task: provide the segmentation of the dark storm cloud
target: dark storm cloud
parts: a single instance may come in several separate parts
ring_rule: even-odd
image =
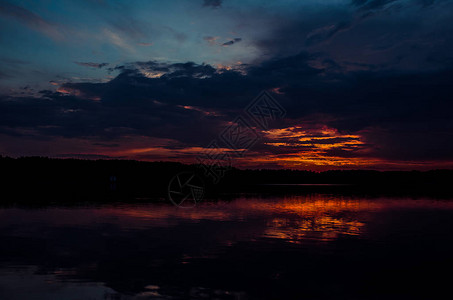
[[[239,114],[260,90],[279,87],[279,93],[276,97],[288,112],[288,118],[275,125],[280,127],[300,125],[317,115],[322,116],[316,121],[345,133],[360,134],[374,151],[368,154],[391,159],[452,159],[453,147],[453,74],[452,69],[412,74],[369,71],[347,72],[332,67],[332,63],[320,68],[311,66],[316,56],[303,52],[293,56],[273,59],[247,68],[247,74],[232,70],[219,72],[209,64],[141,62],[125,66],[117,77],[106,83],[68,83],[61,86],[68,94],[46,92],[44,98],[11,98],[0,101],[0,123],[3,133],[12,135],[37,134],[47,136],[86,137],[97,139],[111,139],[123,136],[138,135],[173,139],[177,142],[173,147],[204,146],[224,128],[225,124]],[[278,149],[283,153],[294,153],[306,146],[309,151],[312,140],[294,148]],[[341,143],[355,138],[334,138],[316,143]],[[258,149],[269,151],[274,147],[257,145]],[[341,154],[339,149],[330,150],[329,154]]]
[[[201,103],[200,94],[193,90],[194,83],[204,87],[203,78],[214,75],[215,70],[212,66],[190,63],[164,64],[152,62],[135,64],[138,69],[124,68],[121,74],[106,84],[81,83],[60,85],[59,92],[42,91],[43,98],[22,98],[4,97],[0,102],[0,125],[3,133],[16,136],[30,135],[77,138],[109,139],[132,135],[170,138],[195,146],[207,143],[206,137],[215,137],[222,120],[212,117],[220,115],[213,110],[205,110],[198,108],[197,103]],[[137,69],[147,72],[166,72],[161,78],[148,78]],[[192,95],[195,99],[186,99]],[[199,93],[206,93],[205,89]]]
[[[76,64],[82,66],[94,68],[102,68],[109,65],[108,63],[102,63],[86,62],[73,62]]]
[[[349,5],[334,7],[326,13],[327,9],[323,10],[317,10],[309,7],[298,12],[294,18],[283,15],[276,14],[272,16],[272,25],[269,29],[267,34],[251,41],[260,49],[266,58],[293,55],[303,50],[313,53],[321,54],[340,65],[351,64],[360,64],[372,66],[376,69],[435,69],[440,67],[441,63],[434,63],[435,59],[428,59],[439,57],[439,61],[446,62],[451,61],[453,51],[453,24],[450,20],[449,12],[453,11],[453,3],[449,1],[428,1],[412,0],[410,1],[352,1]]]
[[[128,66],[124,66],[124,68],[133,73],[138,71],[136,68],[146,74],[147,72],[159,74],[165,78],[186,77],[200,78],[208,76],[212,76],[217,70],[211,66],[207,64],[197,64],[193,62],[179,63],[161,63],[153,61],[147,62],[137,62],[133,64]]]

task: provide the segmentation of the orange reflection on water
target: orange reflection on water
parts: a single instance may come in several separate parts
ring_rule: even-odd
[[[338,238],[341,235],[360,235],[365,226],[365,222],[361,221],[358,212],[365,210],[373,210],[379,208],[375,203],[365,202],[355,199],[333,199],[327,196],[316,196],[315,198],[307,197],[292,197],[286,198],[273,205],[273,211],[279,212],[285,216],[271,219],[266,230],[265,235],[267,237],[283,239],[292,243],[297,243],[307,239],[315,239],[319,241],[327,241]]]
[[[98,212],[104,217],[115,216],[123,226],[144,227],[156,226],[161,227],[176,227],[188,222],[201,224],[202,220],[221,222],[234,221],[248,229],[242,232],[232,232],[238,229],[231,228],[229,233],[224,232],[224,234],[240,239],[271,238],[284,240],[291,243],[299,243],[305,240],[330,241],[338,238],[343,235],[352,236],[359,236],[365,233],[371,212],[376,212],[403,209],[453,209],[453,203],[423,199],[390,199],[386,198],[374,199],[368,199],[321,195],[311,195],[307,196],[296,196],[269,198],[241,197],[232,201],[216,202],[205,202],[192,209],[182,209],[169,205],[152,205],[128,206],[104,208]],[[224,236],[225,243],[229,245],[235,243]]]
[[[265,233],[266,237],[283,239],[292,243],[296,243],[308,238],[310,239],[314,238],[321,241],[327,241],[338,238],[339,235],[359,235],[365,224],[362,222],[327,216],[320,216],[318,217],[296,220],[292,220],[284,218],[276,218],[268,222],[268,228]]]

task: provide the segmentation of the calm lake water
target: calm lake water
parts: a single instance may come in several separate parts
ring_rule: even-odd
[[[124,204],[89,206],[30,208],[0,208],[0,299],[283,299],[436,299],[450,294],[453,259],[453,201],[430,199],[348,197],[316,194],[311,196],[239,197],[227,201],[205,202],[193,209],[181,209],[168,204]]]

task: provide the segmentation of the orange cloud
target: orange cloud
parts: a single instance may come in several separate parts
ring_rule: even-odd
[[[360,135],[346,134],[340,132],[336,129],[325,126],[318,127],[304,128],[304,126],[293,126],[291,127],[274,129],[263,132],[265,140],[264,144],[271,147],[268,154],[258,155],[248,159],[247,165],[255,164],[257,165],[276,164],[286,168],[311,169],[327,169],[337,167],[352,167],[357,168],[373,166],[382,162],[379,158],[370,158],[366,154],[370,151]]]

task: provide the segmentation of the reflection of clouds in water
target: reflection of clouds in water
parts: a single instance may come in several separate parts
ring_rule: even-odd
[[[205,231],[202,221],[206,221],[223,223],[234,222],[221,228],[225,243],[235,244],[231,238],[247,236],[252,239],[260,236],[271,237],[277,237],[291,241],[298,240],[311,232],[312,238],[317,238],[325,240],[334,238],[340,234],[359,235],[364,229],[368,212],[374,212],[403,209],[453,209],[453,202],[420,199],[416,200],[404,198],[396,199],[382,198],[376,199],[356,198],[322,195],[310,195],[308,196],[293,196],[269,198],[245,197],[239,197],[231,201],[212,203],[206,202],[193,209],[183,210],[170,205],[142,204],[129,204],[71,208],[51,207],[41,210],[0,209],[0,228],[13,227],[10,232],[23,236],[29,235],[39,231],[41,236],[46,233],[41,231],[40,225],[53,226],[75,226],[79,228],[96,228],[105,224],[110,224],[121,230],[128,230],[159,228],[173,228],[190,224],[199,224],[197,230]],[[228,232],[240,232],[229,237]]]
[[[304,239],[314,239],[322,241],[327,241],[338,238],[339,235],[359,235],[365,225],[365,223],[353,220],[348,220],[341,218],[335,218],[328,216],[323,216],[307,219],[294,220],[283,218],[277,218],[270,220],[267,224],[268,227],[264,235],[266,237],[282,239],[292,243],[297,243]]]
[[[268,226],[265,236],[269,236],[269,230],[291,230],[295,232],[322,231],[327,235],[327,231],[348,234],[358,234],[362,228],[366,212],[375,212],[398,209],[453,209],[453,203],[428,199],[389,199],[385,198],[375,199],[364,199],[318,195],[309,196],[294,196],[270,198],[252,198],[240,197],[231,201],[212,203],[206,202],[193,209],[187,210],[182,210],[170,205],[140,204],[109,205],[98,207],[85,207],[71,208],[51,207],[41,210],[0,209],[0,228],[20,224],[14,230],[19,234],[30,234],[40,226],[24,226],[24,224],[45,224],[49,226],[68,226],[87,227],[98,226],[102,224],[113,224],[122,230],[174,227],[189,223],[196,224],[206,220],[220,222],[239,222],[243,224],[258,219],[265,220]],[[284,225],[276,225],[274,220],[285,220]]]
[[[120,216],[123,221],[130,218],[136,221],[141,219],[146,221],[147,226],[162,226],[166,227],[177,226],[185,222],[198,223],[204,220],[224,222],[243,222],[243,225],[238,225],[227,228],[222,232],[223,236],[219,242],[227,246],[232,246],[239,240],[253,240],[260,237],[281,239],[291,243],[300,243],[304,240],[333,241],[342,235],[358,236],[364,233],[368,221],[366,212],[375,212],[398,209],[453,209],[453,203],[424,199],[415,200],[411,199],[390,199],[386,198],[372,199],[366,199],[321,195],[313,195],[311,196],[291,196],[283,198],[249,198],[241,197],[229,202],[209,203],[204,203],[195,209],[189,210],[182,210],[167,206],[155,207],[136,207],[105,209],[101,210],[103,214]],[[256,220],[265,220],[265,226],[260,226]]]
[[[177,208],[166,206],[158,206],[151,205],[108,207],[99,210],[99,214],[106,216],[129,217],[140,219],[154,220],[156,221],[165,219],[188,220],[214,220],[218,221],[239,220],[244,220],[243,218],[249,216],[262,216],[279,213],[286,213],[309,214],[325,212],[358,211],[378,210],[400,206],[405,207],[430,206],[443,205],[435,202],[431,202],[427,203],[422,201],[414,206],[414,201],[396,200],[388,201],[385,199],[367,200],[353,199],[339,199],[320,195],[313,197],[297,196],[293,197],[264,199],[252,198],[238,198],[230,202],[206,203],[200,204],[197,208],[189,210],[181,210]]]
[[[259,198],[255,197],[240,197],[233,200],[214,203],[205,202],[193,209],[180,209],[170,204],[128,204],[65,208],[59,207],[48,207],[44,209],[0,209],[0,262],[6,266],[25,265],[38,267],[36,284],[30,282],[31,290],[45,296],[47,284],[64,286],[64,292],[70,290],[74,282],[103,282],[106,288],[99,286],[86,292],[95,296],[100,290],[113,300],[119,292],[123,299],[158,298],[183,294],[192,299],[210,299],[230,296],[242,297],[241,290],[248,291],[238,283],[255,284],[255,291],[263,287],[263,280],[285,278],[291,282],[281,291],[286,291],[289,286],[298,289],[302,281],[298,270],[309,270],[308,276],[330,267],[332,271],[341,269],[343,260],[338,259],[339,266],[323,263],[325,255],[346,256],[348,260],[358,255],[370,262],[378,255],[391,254],[407,245],[409,252],[399,251],[405,255],[413,252],[413,241],[423,240],[416,245],[429,245],[428,249],[420,246],[417,254],[432,251],[431,244],[445,241],[447,252],[451,253],[450,237],[452,202],[426,199],[390,198],[374,199],[319,195]],[[353,276],[373,269],[365,265],[356,264]],[[217,282],[225,282],[224,290],[212,285],[213,273],[220,278]],[[389,252],[382,251],[381,245],[394,245]],[[38,274],[47,274],[45,284],[40,278]],[[80,286],[80,295],[85,295],[85,286]],[[51,294],[51,299],[67,299]],[[312,287],[311,281],[306,281],[305,288]],[[400,256],[389,263],[400,262]],[[335,277],[333,287],[338,283]],[[257,278],[251,283],[250,278]]]

